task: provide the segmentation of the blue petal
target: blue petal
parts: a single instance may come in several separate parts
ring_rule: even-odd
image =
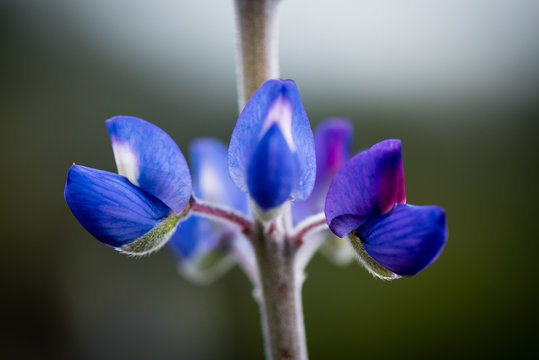
[[[172,210],[160,200],[129,182],[126,178],[112,173],[85,167],[73,165],[68,172],[64,195],[67,203],[75,217],[88,232],[102,242],[113,247],[120,247],[134,241],[154,228],[159,221],[171,214]]]
[[[191,166],[193,177],[193,191],[198,198],[208,201],[222,204],[233,208],[247,215],[248,213],[248,199],[246,194],[238,189],[238,188],[231,180],[227,165],[228,161],[227,148],[223,143],[215,139],[203,138],[195,140],[191,144],[189,154],[190,154]]]
[[[184,157],[177,145],[163,130],[139,118],[123,116],[117,116],[106,121],[111,140],[117,166],[119,174],[128,178],[133,184],[138,186],[162,201],[175,211],[179,213],[184,209],[191,195],[191,180],[188,167]]]
[[[296,159],[286,144],[286,140],[280,130],[278,125],[274,124],[267,132],[259,144],[253,155],[248,170],[248,185],[249,193],[258,206],[265,211],[277,207],[286,201],[289,197],[296,181]]]
[[[315,181],[316,164],[313,137],[309,122],[299,96],[297,88],[293,81],[267,80],[255,93],[248,102],[239,117],[231,139],[229,150],[229,170],[233,181],[243,192],[248,190],[247,172],[257,146],[268,130],[275,124],[279,126],[290,150],[296,154],[298,160],[296,163],[298,176],[292,187],[291,197],[299,199],[305,199],[310,195]]]
[[[231,179],[228,171],[227,160],[227,147],[217,139],[203,138],[195,140],[191,143],[189,152],[193,179],[193,190],[196,196],[203,200],[218,203],[233,208],[248,216],[248,198],[246,194],[238,189]],[[234,226],[228,226],[200,216],[194,215],[185,221],[173,236],[169,244],[176,257],[183,260],[195,257],[222,245],[222,241],[232,236],[238,232],[238,228]]]
[[[387,213],[397,204],[401,204],[406,202],[401,150],[401,144],[399,140],[385,140],[358,154],[344,164],[334,177],[327,194],[325,208],[325,213],[329,227],[336,235],[342,237],[360,226],[364,222],[370,219]]]
[[[308,199],[304,201],[297,201],[292,204],[292,212],[294,223],[298,223],[307,216],[323,211],[326,195],[331,182],[335,174],[349,157],[350,155],[352,140],[352,125],[348,120],[335,118],[324,121],[316,128],[314,137],[316,153],[316,181],[312,192]]]
[[[168,244],[175,255],[178,259],[188,259],[206,251],[210,251],[219,245],[219,241],[220,235],[218,231],[219,224],[217,224],[211,220],[201,217],[193,215],[183,222],[176,232],[174,234]]]
[[[439,256],[447,240],[448,235],[445,214],[442,208],[435,206],[423,206],[399,205],[392,211],[386,215],[370,220],[357,229],[356,233],[362,240],[365,251],[378,263],[389,270],[401,276],[411,276],[423,270],[435,261]]]

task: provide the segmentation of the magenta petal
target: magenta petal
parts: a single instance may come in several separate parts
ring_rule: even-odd
[[[342,166],[335,176],[326,196],[325,212],[328,224],[331,230],[338,236],[342,237],[360,226],[371,217],[382,215],[388,212],[397,204],[405,203],[406,199],[405,195],[401,148],[400,140],[385,140],[358,154]]]

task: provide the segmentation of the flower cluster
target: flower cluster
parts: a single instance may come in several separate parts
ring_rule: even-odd
[[[139,255],[155,251],[167,242],[179,259],[180,267],[186,275],[195,274],[202,268],[224,268],[233,263],[229,255],[238,251],[247,255],[252,252],[248,239],[255,224],[266,224],[288,216],[291,230],[287,234],[301,235],[300,243],[308,241],[315,231],[323,228],[309,220],[322,213],[323,225],[340,238],[348,238],[363,264],[374,274],[387,279],[413,275],[430,265],[439,255],[448,237],[444,212],[440,207],[406,205],[400,140],[388,140],[381,142],[349,159],[352,127],[345,119],[331,119],[321,124],[313,134],[295,83],[291,81],[269,80],[254,94],[241,112],[228,147],[214,139],[197,139],[190,147],[190,170],[182,153],[174,142],[163,130],[139,118],[119,116],[106,121],[119,174],[74,165],[69,169],[65,190],[65,199],[72,212],[84,228],[100,241],[125,253]]]

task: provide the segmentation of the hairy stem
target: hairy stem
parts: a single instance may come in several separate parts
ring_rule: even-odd
[[[259,282],[255,289],[255,294],[260,306],[266,356],[268,360],[287,359],[306,360],[307,355],[301,298],[301,288],[303,281],[303,269],[298,269],[296,261],[296,244],[288,238],[289,223],[286,218],[283,224],[287,231],[279,231],[282,226],[276,222],[266,228],[259,222],[249,235],[255,253]],[[276,8],[279,0],[235,0],[237,29],[237,59],[238,103],[240,113],[248,100],[266,80],[278,77],[277,15]]]
[[[301,295],[301,289],[303,281],[303,271],[297,271],[295,260],[295,246],[279,232],[271,233],[260,230],[252,238],[253,246],[259,270],[260,284],[256,292],[261,312],[266,356],[267,360],[288,359],[305,360],[307,357]]]
[[[203,201],[192,197],[191,199],[190,210],[195,214],[240,227],[243,233],[247,233],[251,231],[253,227],[253,223],[242,215],[234,210]]]
[[[247,101],[262,84],[266,80],[279,77],[278,60],[277,31],[277,19],[276,8],[279,0],[235,0],[237,31],[237,78],[239,111],[241,112]]]
[[[297,227],[294,234],[292,236],[293,241],[297,246],[301,246],[303,243],[305,238],[317,232],[323,231],[328,229],[326,218],[324,213],[318,213],[307,218],[300,223]]]

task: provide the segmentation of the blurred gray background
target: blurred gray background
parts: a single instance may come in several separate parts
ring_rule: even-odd
[[[280,8],[280,52],[282,77],[296,80],[313,127],[327,116],[349,117],[355,124],[355,150],[364,149],[385,138],[402,138],[408,201],[414,204],[437,204],[447,209],[450,238],[444,253],[432,267],[413,278],[389,282],[375,280],[357,264],[339,268],[318,255],[309,267],[303,293],[308,345],[311,359],[401,358],[408,359],[483,358],[502,356],[524,358],[536,352],[538,310],[536,209],[538,176],[537,145],[539,105],[539,2],[530,0],[412,0],[406,1],[284,0]],[[0,4],[0,101],[2,178],[2,351],[5,358],[65,359],[263,359],[258,311],[247,279],[236,269],[208,287],[195,286],[181,278],[166,250],[140,260],[123,256],[93,239],[75,220],[62,198],[67,170],[72,163],[116,171],[104,120],[118,114],[139,116],[165,129],[184,151],[194,137],[213,136],[228,142],[237,117],[234,54],[234,14],[231,0],[186,1],[68,0],[31,1],[3,0]]]

